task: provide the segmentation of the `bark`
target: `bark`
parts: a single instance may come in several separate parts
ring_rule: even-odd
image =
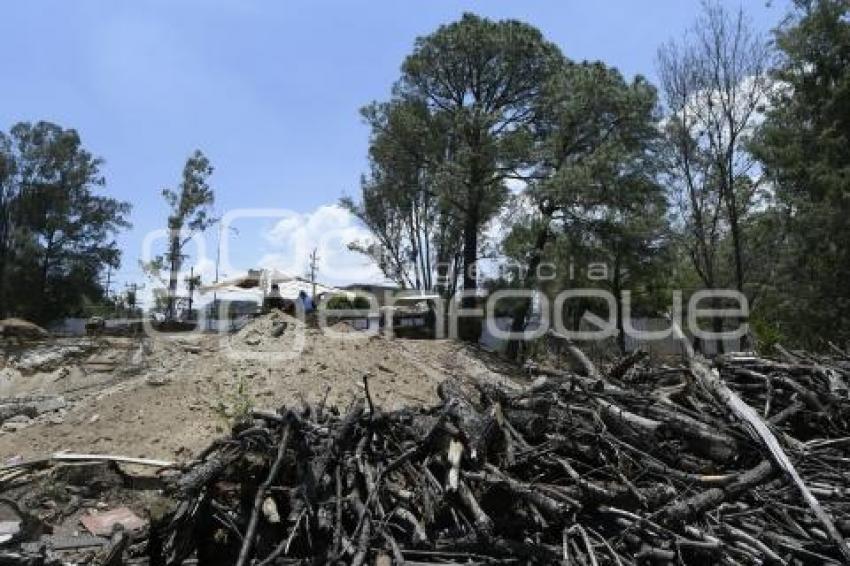
[[[527,288],[533,288],[536,281],[536,274],[542,260],[545,247],[548,242],[550,234],[549,225],[555,210],[554,206],[549,205],[542,207],[542,228],[538,234],[533,247],[524,278]],[[511,328],[511,333],[519,333],[524,331],[532,304],[532,298],[521,301],[513,313]],[[509,359],[518,359],[520,354],[520,340],[512,340],[508,343],[506,354]]]
[[[462,298],[461,305],[464,309],[470,309],[475,307],[477,303],[477,298],[474,294],[477,290],[477,281],[476,264],[478,257],[478,238],[479,222],[476,211],[467,211],[467,216],[464,227],[463,268],[462,282],[464,291],[470,294]],[[470,317],[464,317],[459,322],[460,339],[471,342],[476,342],[480,339],[481,321]]]

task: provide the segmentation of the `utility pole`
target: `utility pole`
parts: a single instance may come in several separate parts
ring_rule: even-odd
[[[311,297],[315,302],[316,292],[316,275],[318,271],[318,262],[320,258],[317,254],[317,248],[314,248],[309,255],[309,278],[312,285],[312,293]]]

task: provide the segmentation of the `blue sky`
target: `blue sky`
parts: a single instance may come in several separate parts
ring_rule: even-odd
[[[133,228],[119,239],[126,253],[117,283],[142,279],[137,264],[146,234],[162,226],[168,213],[158,191],[177,183],[182,165],[191,150],[202,148],[217,169],[212,179],[219,213],[241,208],[287,209],[284,219],[257,219],[238,222],[239,234],[232,237],[230,272],[262,262],[299,270],[308,249],[318,244],[325,251],[324,268],[332,282],[377,276],[362,260],[344,251],[344,240],[366,236],[356,223],[331,206],[344,194],[357,194],[360,175],[365,171],[368,134],[357,110],[372,100],[386,98],[415,39],[469,11],[495,18],[517,18],[535,25],[571,59],[597,59],[618,67],[628,76],[640,73],[654,80],[656,47],[671,37],[679,38],[701,9],[699,0],[614,0],[478,1],[436,0],[405,2],[385,0],[289,1],[219,0],[119,2],[95,1],[34,0],[6,3],[0,18],[0,36],[4,41],[0,126],[5,131],[16,121],[45,119],[79,130],[85,145],[104,160],[109,194],[133,203]],[[766,33],[778,23],[788,7],[785,1],[752,0],[744,4],[755,27]],[[215,233],[208,235],[207,258],[214,257]],[[211,268],[208,260],[198,267],[207,275]]]

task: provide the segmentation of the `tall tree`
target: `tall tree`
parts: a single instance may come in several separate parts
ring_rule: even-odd
[[[17,199],[18,186],[15,182],[17,166],[12,146],[12,140],[4,133],[0,131],[0,317],[5,316],[8,310],[8,268],[11,251],[11,242],[13,226],[13,212]]]
[[[2,269],[0,273],[4,310],[12,309],[40,321],[46,321],[80,307],[85,297],[94,298],[103,294],[99,279],[102,268],[119,266],[120,253],[113,237],[118,230],[129,226],[125,218],[130,209],[129,204],[96,193],[106,184],[99,170],[103,162],[85,150],[76,131],[46,122],[20,123],[14,126],[5,145],[6,178],[3,182],[2,215]],[[11,279],[10,267],[16,272]]]
[[[207,182],[213,172],[213,168],[208,159],[200,150],[196,150],[187,160],[183,168],[182,179],[177,190],[163,189],[162,194],[171,210],[168,219],[169,244],[164,259],[168,266],[169,274],[167,300],[167,317],[172,318],[176,316],[175,306],[176,292],[184,256],[183,251],[185,246],[197,232],[202,232],[217,221],[210,213],[214,200],[214,193]]]
[[[777,85],[772,94],[767,115],[753,146],[774,189],[777,221],[781,229],[782,252],[772,270],[769,304],[774,308],[761,311],[789,340],[811,347],[823,346],[822,339],[850,340],[850,323],[846,315],[850,307],[850,200],[850,4],[845,0],[796,0],[794,11],[785,24],[775,32],[781,58],[774,72]]]
[[[745,291],[745,245],[742,226],[753,205],[755,164],[746,147],[760,108],[764,106],[769,88],[767,70],[770,60],[770,52],[764,39],[749,26],[742,8],[731,14],[716,2],[708,1],[704,3],[704,12],[690,32],[690,36],[680,44],[671,42],[660,49],[658,59],[661,81],[669,113],[666,126],[671,150],[670,177],[682,197],[679,201],[685,216],[692,259],[706,286],[713,287],[717,284],[717,246],[727,228],[732,244],[734,283],[739,291]]]
[[[431,114],[444,114],[446,126],[442,132],[449,156],[441,172],[444,178],[458,179],[443,196],[460,221],[462,233],[462,279],[464,291],[473,291],[477,288],[476,263],[479,257],[479,236],[484,226],[501,208],[508,193],[505,180],[520,177],[529,159],[530,143],[529,129],[534,119],[535,100],[553,69],[562,60],[557,47],[544,40],[538,30],[526,24],[511,20],[495,22],[466,13],[459,21],[441,27],[433,34],[417,39],[413,53],[404,61],[401,79],[396,87],[397,97],[424,102]],[[474,324],[461,328],[465,339],[477,339],[478,329]],[[465,297],[465,307],[474,304],[474,297]]]
[[[441,177],[440,172],[447,155],[446,140],[442,133],[446,127],[434,123],[441,116],[431,116],[426,104],[413,100],[400,99],[387,103],[375,103],[363,109],[362,113],[372,132],[370,143],[370,174],[362,180],[361,197],[357,202],[350,198],[343,198],[341,204],[358,217],[370,230],[376,242],[352,242],[350,246],[372,258],[388,278],[405,287],[430,290],[436,289],[449,293],[454,287],[441,280],[446,271],[440,267],[450,262],[459,249],[455,215],[442,196],[451,192],[444,187],[450,180]]]
[[[653,146],[657,138],[656,92],[641,76],[629,83],[616,70],[599,63],[567,63],[545,83],[537,102],[535,129],[535,164],[524,194],[534,211],[531,224],[515,225],[510,236],[516,259],[526,268],[519,282],[527,287],[535,287],[535,275],[549,245],[558,240],[571,240],[573,245],[591,240],[607,247],[623,269],[617,273],[624,274],[629,245],[625,233],[637,237],[636,227],[642,214],[656,223],[664,208],[657,206],[658,185],[655,181]],[[524,328],[532,301],[523,301],[518,304],[513,316],[512,330],[519,333]],[[518,355],[518,341],[509,345],[509,355]],[[615,279],[620,291],[626,281]],[[560,233],[567,233],[572,238],[558,238]],[[647,236],[644,241],[648,242],[655,236]],[[517,239],[525,244],[517,247]]]

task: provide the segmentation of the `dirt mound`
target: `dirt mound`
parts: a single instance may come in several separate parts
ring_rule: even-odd
[[[348,322],[344,321],[340,321],[328,327],[332,331],[336,333],[349,333],[357,331]]]
[[[66,358],[54,369],[53,361],[38,366],[32,374],[24,375],[10,364],[0,376],[0,396],[41,395],[61,396],[69,404],[60,414],[50,413],[12,432],[0,433],[0,460],[17,455],[36,456],[60,450],[106,453],[180,460],[189,459],[251,408],[270,409],[306,402],[344,409],[363,393],[363,376],[368,376],[373,399],[388,410],[435,403],[437,385],[449,376],[495,382],[509,382],[503,370],[493,365],[485,354],[449,341],[388,340],[353,330],[326,334],[283,313],[275,312],[252,320],[236,334],[189,334],[143,337],[104,337],[94,341],[95,351]],[[68,346],[92,340],[56,341]],[[45,353],[44,348],[27,348],[25,352]]]
[[[254,350],[280,350],[281,342],[287,338],[291,338],[296,330],[304,330],[305,324],[296,318],[276,310],[265,315],[255,318],[238,331],[231,339],[231,343],[240,346],[244,346]]]
[[[45,329],[31,322],[22,319],[14,318],[0,319],[0,336],[5,337],[10,337],[34,339],[46,338],[50,335]]]

